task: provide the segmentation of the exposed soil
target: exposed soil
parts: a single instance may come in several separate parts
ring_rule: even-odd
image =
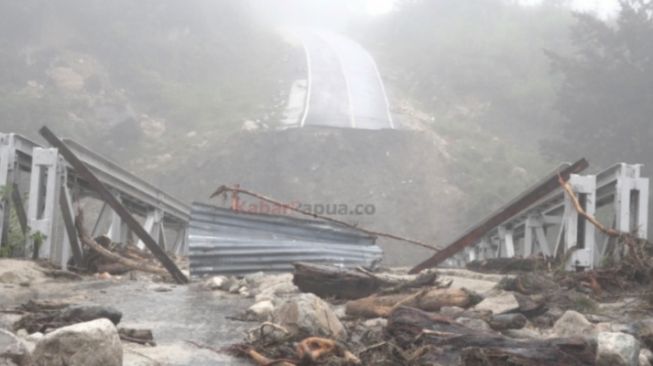
[[[424,132],[401,130],[387,130],[375,131],[343,129],[304,128],[273,131],[241,132],[220,144],[212,144],[207,156],[199,161],[189,161],[176,170],[153,178],[160,186],[179,187],[178,194],[185,199],[206,201],[215,188],[223,184],[229,185],[238,184],[242,187],[283,201],[325,205],[348,204],[348,213],[358,204],[375,206],[373,214],[361,215],[352,214],[335,216],[354,224],[441,245],[464,226],[462,214],[458,209],[467,197],[463,192],[447,180],[449,165],[443,142]],[[379,242],[385,248],[387,265],[404,265],[413,264],[428,255],[429,251],[403,244]],[[222,204],[221,199],[213,202]]]

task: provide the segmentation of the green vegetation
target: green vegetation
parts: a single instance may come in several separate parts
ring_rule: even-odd
[[[270,29],[262,29],[250,16],[247,4],[236,0],[211,1],[195,0],[181,2],[137,1],[64,0],[56,3],[28,1],[0,3],[0,117],[3,121],[2,128],[34,137],[37,129],[47,123],[58,133],[78,139],[119,160],[130,160],[140,156],[155,156],[167,153],[184,158],[193,152],[189,146],[208,143],[217,136],[233,133],[247,120],[269,122],[277,119],[281,104],[286,98],[294,64],[287,62],[292,48]]]
[[[0,258],[5,257],[12,257],[22,255],[24,252],[24,247],[26,239],[21,230],[17,215],[13,205],[10,205],[9,218],[8,239],[7,243],[3,243],[0,247]],[[2,186],[0,188],[0,196],[4,202],[11,196],[12,192],[10,187]]]
[[[573,22],[570,9],[554,2],[545,2],[540,6],[526,7],[510,1],[491,0],[450,1],[446,0],[404,1],[396,12],[361,30],[362,40],[375,55],[395,97],[415,101],[420,109],[434,116],[434,121],[445,119],[450,125],[469,121],[484,131],[503,136],[522,147],[536,147],[539,135],[554,133],[559,117],[553,107],[556,92],[560,79],[552,74],[544,49],[566,50],[570,48],[568,31]]]
[[[549,52],[554,68],[565,78],[557,96],[556,105],[565,117],[562,134],[546,143],[545,150],[555,156],[567,156],[575,154],[585,154],[595,161],[607,166],[620,161],[635,162],[653,165],[653,124],[650,119],[653,114],[653,2],[646,0],[630,0],[622,2],[622,10],[615,24],[607,24],[587,15],[577,14],[572,36],[574,52]]]

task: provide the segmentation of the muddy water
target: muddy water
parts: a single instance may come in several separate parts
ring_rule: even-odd
[[[181,366],[186,365],[202,366],[219,365],[250,365],[223,355],[218,355],[213,352],[199,349],[187,343],[188,340],[213,347],[218,349],[242,340],[244,332],[256,324],[231,321],[225,317],[247,308],[253,301],[219,293],[203,290],[198,284],[182,286],[135,281],[120,282],[90,280],[77,282],[37,284],[30,288],[15,287],[2,289],[5,296],[0,296],[0,306],[19,304],[31,298],[68,300],[81,303],[86,302],[113,306],[123,312],[121,326],[139,328],[148,328],[153,330],[157,347],[145,347],[133,345],[126,345],[125,366],[141,364],[132,360],[154,359],[163,365]]]

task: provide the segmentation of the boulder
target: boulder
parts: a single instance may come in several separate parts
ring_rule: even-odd
[[[516,310],[520,308],[520,305],[517,299],[513,293],[505,291],[499,291],[487,297],[475,306],[474,310],[488,310],[495,314],[502,314]]]
[[[248,313],[253,315],[256,318],[261,321],[266,320],[271,316],[274,310],[274,304],[268,300],[258,302],[250,307],[247,311]]]
[[[255,298],[257,302],[268,300],[278,303],[280,297],[284,295],[297,293],[299,291],[292,281],[293,277],[292,274],[279,274],[275,275],[269,275],[262,278],[258,278],[256,281],[252,280],[248,282],[252,288],[252,292],[255,294]]]
[[[284,302],[275,312],[273,316],[274,322],[286,328],[292,333],[307,336],[320,336],[339,339],[345,339],[347,336],[346,330],[329,305],[318,297],[312,294],[301,294]]]
[[[483,320],[482,319],[474,318],[460,317],[455,321],[463,325],[468,328],[476,330],[483,332],[490,332],[491,330],[490,326]]]
[[[572,310],[568,310],[556,321],[552,329],[553,335],[555,337],[584,337],[593,336],[595,333],[594,325],[587,320],[582,314]]]
[[[536,328],[530,329],[532,328],[524,328],[520,329],[510,329],[502,331],[502,333],[509,337],[519,339],[539,339],[543,337],[539,330]]]
[[[207,289],[214,290],[221,290],[225,291],[229,290],[232,281],[231,281],[225,276],[214,276],[209,278],[209,279],[205,281],[204,285]]]
[[[646,348],[642,348],[640,351],[639,358],[639,365],[642,366],[652,366],[653,364],[653,352],[650,350]]]
[[[651,366],[651,362],[648,354],[641,350],[638,358],[639,362],[639,366]]]
[[[33,356],[35,366],[89,366],[93,365],[112,366],[122,366],[123,353],[118,331],[112,322],[107,319],[99,319],[88,322],[76,324],[58,329],[46,335],[37,343]]]
[[[633,328],[635,329],[637,336],[642,343],[644,345],[650,349],[653,349],[653,318],[646,319],[640,320],[633,324]]]
[[[0,329],[0,365],[5,366],[31,366],[31,356],[29,351],[23,342],[13,334],[7,331]]]
[[[617,332],[600,332],[597,338],[597,347],[596,366],[639,366],[640,342],[631,335]]]

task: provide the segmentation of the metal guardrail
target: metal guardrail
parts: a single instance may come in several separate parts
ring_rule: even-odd
[[[369,265],[382,258],[382,251],[375,243],[375,238],[353,229],[326,222],[289,217],[235,212],[231,210],[194,202],[192,207],[189,234],[189,257],[192,277],[216,274],[243,274],[260,271],[271,272],[292,271],[292,263],[299,261],[328,264],[350,267]]]
[[[70,139],[63,139],[65,144],[81,161],[85,163],[94,174],[106,185],[110,188],[120,193],[123,200],[129,197],[129,200],[139,202],[146,206],[159,208],[163,210],[165,216],[179,222],[188,222],[190,218],[190,207],[181,201],[170,195],[144,180],[139,178],[122,168],[117,164],[92,151],[88,148]]]
[[[188,222],[190,218],[190,206],[122,168],[116,163],[96,153],[81,144],[70,139],[63,139],[65,145],[78,156],[103,183],[132,202],[131,206],[144,206],[162,209],[167,218],[182,223]],[[41,145],[19,134],[11,133],[7,134],[0,134],[0,144],[11,145],[17,156],[17,162],[25,169],[31,169],[31,159],[33,149]]]
[[[11,194],[18,198],[13,199],[17,211],[22,213],[21,228],[26,233],[28,228],[43,232],[47,238],[41,247],[40,255],[44,258],[49,257],[52,262],[65,268],[67,261],[68,241],[61,231],[61,214],[57,208],[61,203],[60,196],[71,196],[70,188],[81,196],[92,196],[106,201],[89,180],[67,162],[60,158],[55,148],[44,148],[32,140],[15,133],[0,134],[0,186],[14,187]],[[184,203],[132,174],[110,160],[71,140],[67,140],[61,146],[73,151],[90,171],[130,213],[140,215],[146,218],[144,227],[166,250],[173,250],[178,253],[185,250],[186,229],[190,216],[190,207]],[[96,228],[110,219],[109,232],[103,232],[117,242],[126,242],[129,231],[117,212],[103,208],[96,222]],[[6,238],[8,234],[9,218],[5,211],[6,205],[0,204],[0,236]],[[166,235],[167,228],[178,233],[175,242],[168,242]],[[22,196],[27,193],[27,208]],[[10,203],[6,197],[2,203]],[[25,182],[29,182],[29,186],[25,188]]]
[[[538,213],[544,216],[560,215],[564,209],[565,193],[559,189],[531,206],[523,211],[518,215],[509,220],[505,221],[502,225],[518,229],[522,228],[529,215],[534,213]],[[639,172],[626,172],[633,166],[622,163],[618,163],[602,171],[596,175],[596,206],[597,208],[610,203],[614,196],[615,192],[615,186],[620,175],[639,176]],[[496,228],[489,236],[499,234]],[[519,235],[519,231],[514,233]]]

